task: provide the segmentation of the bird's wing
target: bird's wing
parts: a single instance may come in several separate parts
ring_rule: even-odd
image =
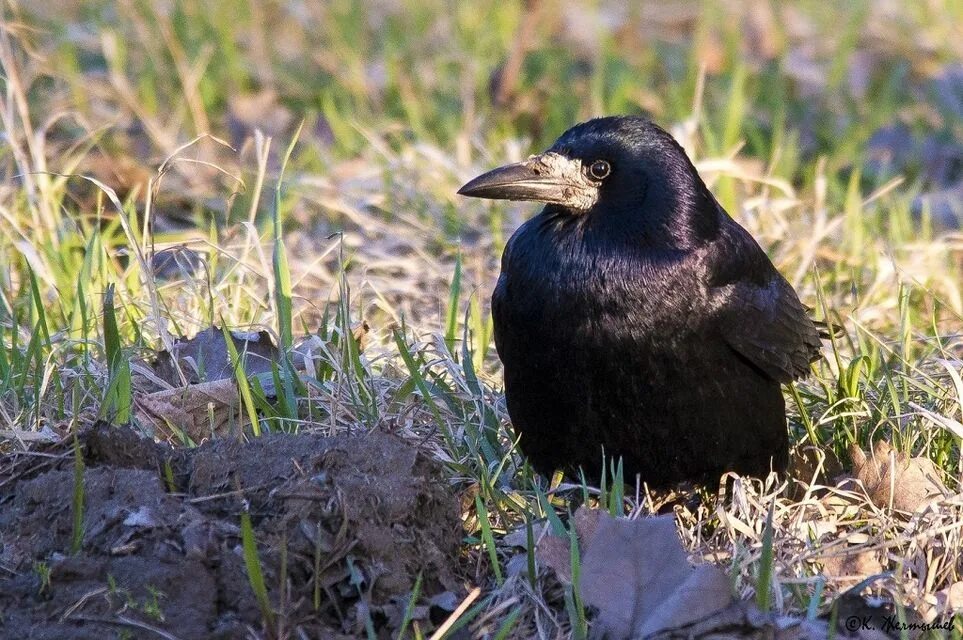
[[[720,310],[721,329],[726,342],[740,354],[771,378],[784,383],[809,375],[809,364],[819,357],[820,339],[817,331],[791,286],[777,273],[764,287],[751,282],[737,282],[726,288],[725,302]]]
[[[744,229],[734,224],[723,232],[709,265],[714,280],[713,287],[719,325],[724,339],[733,349],[772,379],[785,383],[808,375],[810,363],[818,358],[821,344],[818,331],[791,285],[781,276],[755,241]]]

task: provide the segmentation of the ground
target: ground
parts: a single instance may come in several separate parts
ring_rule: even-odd
[[[74,456],[70,447],[52,447],[4,459],[1,527],[4,566],[16,575],[0,584],[0,605],[5,629],[19,630],[24,638],[100,638],[126,628],[130,637],[141,637],[146,624],[183,639],[242,638],[260,623],[261,612],[246,573],[240,514],[249,512],[255,540],[266,551],[258,558],[272,593],[287,601],[276,611],[278,629],[299,629],[316,637],[341,637],[346,629],[361,632],[367,620],[386,633],[399,628],[416,580],[427,602],[459,591],[461,527],[455,496],[443,479],[440,466],[402,439],[377,431],[361,436],[271,435],[246,443],[224,438],[187,451],[157,444],[125,429],[98,422],[78,435],[84,451],[83,518],[75,553],[69,553],[75,533],[71,493],[63,489],[74,484]],[[282,571],[287,578],[286,596],[278,592]]]

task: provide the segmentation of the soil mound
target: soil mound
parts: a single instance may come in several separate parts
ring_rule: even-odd
[[[10,453],[0,460],[0,637],[102,640],[106,637],[174,637],[182,640],[288,636],[339,638],[363,634],[366,623],[386,637],[399,625],[419,573],[423,599],[459,589],[457,566],[462,533],[456,498],[435,463],[400,438],[377,431],[362,436],[329,438],[313,435],[271,435],[249,441],[218,440],[193,449],[176,449],[141,438],[130,430],[98,423],[81,434],[83,503],[79,551],[75,553],[75,458],[72,441],[41,451]],[[241,515],[248,511],[273,612],[268,629],[250,583],[241,541]],[[418,607],[427,616],[431,608]]]

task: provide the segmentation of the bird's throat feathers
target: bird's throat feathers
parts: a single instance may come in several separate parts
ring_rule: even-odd
[[[571,213],[547,208],[520,228],[512,238],[506,250],[503,271],[507,270],[509,261],[517,274],[534,289],[555,290],[555,295],[565,296],[590,285],[615,292],[632,283],[641,284],[645,281],[664,281],[663,272],[673,265],[690,257],[691,252],[666,242],[651,229],[640,229],[633,225],[618,228],[608,220],[603,223],[589,219],[591,212],[574,217]],[[572,278],[573,274],[582,274],[582,278]]]

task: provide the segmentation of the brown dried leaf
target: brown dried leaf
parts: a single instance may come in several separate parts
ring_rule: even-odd
[[[868,456],[856,445],[851,446],[850,453],[854,461],[854,472],[865,488],[868,495],[875,505],[880,508],[888,508],[891,504],[894,509],[908,513],[913,513],[932,501],[946,495],[947,491],[933,462],[926,458],[916,457],[908,459],[905,455],[894,450],[887,442],[880,440],[875,445],[872,453]]]
[[[581,507],[576,512],[573,517],[576,533],[580,541],[588,541],[593,539],[600,521],[602,518],[608,516],[603,511]]]
[[[357,342],[360,352],[364,352],[365,349],[369,341],[370,327],[367,321],[363,320],[352,329],[352,334],[355,341]]]
[[[616,519],[603,512],[581,507],[574,517],[574,525],[582,543],[580,591],[584,604],[598,611],[593,623],[593,634],[611,639],[651,636],[665,629],[678,628],[702,619],[730,604],[733,598],[728,577],[713,565],[691,566],[678,538],[673,515],[636,520]],[[553,569],[562,580],[571,581],[569,540],[548,535],[539,542],[537,553],[540,563]]]
[[[596,611],[591,630],[591,637],[616,640],[822,640],[833,635],[841,640],[890,640],[885,633],[875,630],[847,628],[844,624],[848,616],[862,616],[878,629],[883,625],[879,617],[892,613],[890,608],[869,605],[858,593],[846,593],[835,603],[839,628],[831,635],[828,620],[804,620],[761,611],[753,602],[734,600],[728,576],[715,565],[691,566],[677,536],[673,515],[638,520],[616,519],[601,511],[581,507],[572,519],[581,547],[581,569],[580,592],[585,605]],[[561,580],[571,582],[570,541],[565,537],[546,536],[539,541],[536,553],[540,564],[553,569]],[[869,559],[861,554],[841,557],[840,571],[847,570],[846,562],[866,563]],[[867,565],[861,564],[855,568],[862,572]],[[917,614],[907,609],[913,620]]]
[[[212,436],[226,434],[231,424],[243,426],[244,422],[243,412],[238,411],[240,401],[234,379],[223,379],[134,397],[135,415],[138,422],[143,425],[151,425],[156,432],[166,434],[170,437],[177,437],[171,427],[181,430],[193,440],[199,442]]]
[[[837,457],[831,449],[812,445],[802,445],[793,449],[791,453],[789,477],[798,480],[790,486],[795,499],[802,499],[810,489],[811,485],[831,485],[834,479],[843,473],[843,468]]]
[[[550,569],[565,583],[570,584],[572,580],[570,548],[570,542],[565,538],[554,536],[545,536],[536,543],[536,558],[541,565]]]
[[[883,573],[884,568],[880,561],[878,552],[867,550],[854,550],[850,553],[838,553],[817,559],[822,565],[822,573],[833,582],[845,586],[851,586],[871,576]]]

